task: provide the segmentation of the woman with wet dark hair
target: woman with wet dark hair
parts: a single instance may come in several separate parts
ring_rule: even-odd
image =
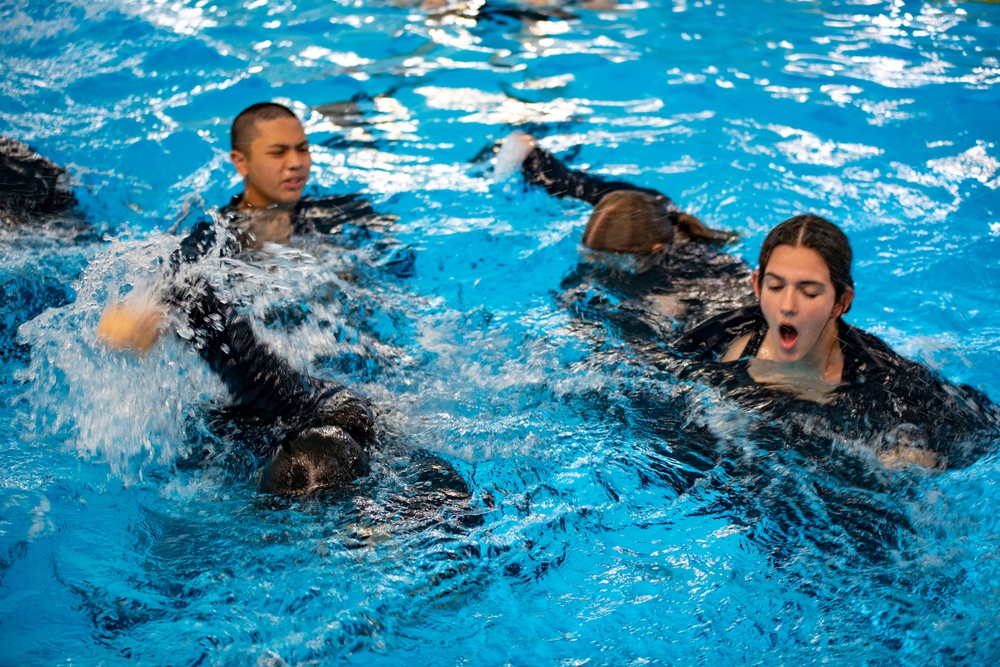
[[[875,443],[882,460],[891,465],[912,463],[930,467],[968,463],[984,451],[983,433],[997,434],[998,409],[984,394],[968,386],[952,386],[922,364],[902,358],[878,338],[843,321],[854,299],[851,246],[845,234],[832,222],[815,215],[796,215],[773,228],[762,245],[756,270],[749,275],[752,294],[745,289],[748,267],[711,243],[731,239],[732,235],[708,228],[660,192],[575,171],[538,146],[530,135],[515,132],[505,139],[495,161],[495,174],[519,170],[528,184],[542,186],[551,196],[576,198],[594,205],[581,242],[599,261],[582,263],[563,283],[564,299],[579,316],[615,326],[622,338],[663,358],[684,357],[680,373],[724,390],[754,410],[780,416],[794,415],[828,425],[840,435]],[[617,270],[616,257],[632,260],[631,270]]]
[[[654,339],[657,345],[667,345],[686,322],[697,320],[749,302],[751,295],[746,287],[749,271],[742,261],[719,250],[736,236],[732,233],[709,228],[693,215],[682,210],[674,200],[663,192],[624,181],[608,180],[583,170],[572,169],[550,152],[540,147],[532,135],[514,131],[499,144],[494,163],[494,180],[501,180],[518,171],[527,186],[543,188],[551,197],[581,200],[593,206],[580,242],[584,250],[581,263],[562,281],[562,300],[581,320],[602,322],[636,345],[644,346]]]
[[[835,224],[815,215],[798,215],[777,225],[765,238],[751,282],[758,303],[714,316],[685,333],[675,347],[680,353],[708,364],[695,371],[759,405],[768,405],[773,411],[822,414],[844,433],[887,435],[877,448],[886,464],[915,463],[929,468],[967,462],[982,453],[983,439],[968,440],[968,435],[985,430],[995,435],[1000,418],[998,407],[972,386],[949,384],[924,365],[901,357],[879,338],[846,323],[841,317],[849,310],[855,294],[851,272],[852,252],[847,237]],[[761,393],[777,389],[764,401]]]
[[[548,194],[558,198],[568,197],[587,202],[595,207],[585,231],[583,244],[590,249],[615,253],[649,254],[675,243],[680,244],[688,240],[723,242],[733,239],[734,234],[708,228],[696,217],[682,211],[670,197],[656,190],[639,186],[623,181],[608,181],[583,171],[572,170],[551,153],[539,147],[532,135],[515,131],[504,139],[495,160],[495,177],[502,178],[512,171],[519,170],[528,184],[544,187]],[[683,234],[674,235],[677,229]]]
[[[767,236],[760,251],[758,266],[751,279],[758,304],[713,319],[688,334],[682,344],[685,350],[692,340],[699,340],[703,355],[708,350],[724,362],[751,357],[784,362],[802,362],[816,370],[824,380],[836,385],[841,381],[844,369],[843,339],[852,335],[855,330],[844,323],[841,316],[849,310],[855,294],[850,272],[852,252],[847,238],[839,228],[823,218],[812,215],[800,215],[780,223]],[[715,322],[728,322],[725,328],[735,334],[728,342],[715,337],[701,337],[699,332],[715,328]],[[736,321],[742,323],[733,330]]]

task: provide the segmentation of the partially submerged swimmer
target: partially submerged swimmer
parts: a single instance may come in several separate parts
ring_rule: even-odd
[[[175,288],[173,298],[187,318],[180,327],[209,366],[224,382],[234,401],[218,414],[227,430],[239,432],[251,451],[266,462],[261,471],[260,488],[263,492],[278,495],[298,495],[342,486],[369,473],[369,452],[376,439],[374,409],[370,402],[341,385],[298,372],[287,361],[258,339],[249,320],[220,298],[206,279],[198,278]]]
[[[312,167],[310,145],[301,122],[289,108],[272,102],[262,102],[250,106],[238,114],[231,126],[231,162],[243,181],[243,190],[218,212],[224,228],[221,232],[214,220],[201,222],[183,239],[171,258],[169,274],[160,278],[168,287],[181,265],[193,263],[211,254],[228,257],[245,256],[269,243],[289,244],[297,237],[307,236],[332,238],[339,243],[345,240],[347,223],[360,223],[364,229],[356,235],[368,237],[367,225],[381,218],[364,199],[355,194],[314,199],[303,195]],[[109,303],[97,329],[100,339],[111,347],[146,352],[154,342],[165,325],[164,314],[170,305],[168,295],[160,299],[145,300],[127,299]],[[393,247],[382,263],[394,275],[402,278],[413,273],[413,254],[408,249]]]
[[[751,274],[742,262],[710,247],[732,236],[706,228],[699,220],[682,212],[665,194],[624,183],[604,181],[569,169],[550,154],[538,148],[529,136],[515,134],[505,142],[497,158],[498,169],[519,167],[529,183],[543,185],[552,196],[571,196],[596,204],[581,240],[589,250],[629,257],[635,262],[632,273],[620,271],[601,277],[602,288],[621,292],[626,306],[613,310],[602,296],[588,297],[588,303],[597,302],[602,319],[618,324],[625,336],[645,345],[650,339],[649,326],[635,327],[636,322],[647,322],[655,304],[673,300],[660,313],[702,323],[683,334],[673,348],[687,357],[706,362],[720,362],[711,373],[703,363],[698,371],[759,408],[764,391],[772,408],[833,420],[836,431],[863,439],[878,433],[877,454],[887,467],[914,465],[940,467],[966,464],[982,453],[985,433],[996,434],[1000,411],[984,394],[968,386],[951,386],[924,365],[900,357],[878,338],[845,323],[842,318],[853,302],[852,251],[845,235],[834,224],[816,216],[797,216],[773,229],[763,244],[757,270]],[[652,337],[670,346],[678,329],[660,326]],[[736,361],[744,361],[745,375],[733,366]],[[563,287],[574,286],[572,276]],[[752,291],[744,289],[748,278]],[[711,243],[689,243],[693,239]]]
[[[586,258],[561,284],[570,306],[587,320],[593,315],[616,322],[624,330],[635,331],[634,338],[649,338],[651,326],[657,334],[677,333],[681,322],[708,316],[748,302],[752,295],[745,288],[748,269],[741,261],[719,250],[736,236],[732,233],[709,228],[696,217],[682,210],[667,194],[623,181],[608,181],[583,171],[570,169],[553,154],[539,147],[532,136],[516,131],[504,139],[495,161],[495,177],[501,179],[511,172],[519,170],[528,184],[542,186],[551,196],[575,198],[594,205],[581,239]]]
[[[571,170],[551,153],[539,147],[533,136],[520,132],[514,132],[505,138],[496,159],[496,176],[501,179],[511,170],[520,170],[528,184],[543,186],[550,195],[560,198],[570,197],[587,202],[595,207],[584,234],[584,245],[594,250],[622,253],[651,254],[671,245],[693,240],[725,242],[735,237],[732,233],[708,228],[696,217],[682,211],[670,197],[658,191],[622,181],[608,181],[582,171]]]
[[[73,301],[76,295],[72,285],[85,266],[87,256],[96,250],[104,239],[102,231],[86,221],[80,214],[67,170],[40,154],[23,142],[0,135],[0,280],[0,360],[27,355],[29,347],[17,339],[18,328],[50,307],[60,307]]]
[[[226,224],[220,235],[216,225],[206,222],[197,225],[171,258],[170,269],[152,289],[138,290],[146,295],[109,304],[98,325],[98,339],[110,348],[146,353],[168,325],[170,311],[180,314],[185,335],[226,385],[235,402],[224,413],[234,423],[267,425],[263,432],[280,434],[250,445],[254,453],[269,460],[262,473],[261,490],[277,494],[298,494],[342,485],[369,472],[368,451],[374,439],[373,406],[342,386],[299,373],[257,338],[248,320],[217,296],[206,278],[179,271],[212,253],[231,258],[260,248],[266,243],[287,244],[297,234],[327,234],[338,230],[344,222],[372,214],[368,204],[351,196],[314,201],[302,197],[311,166],[308,141],[299,119],[283,105],[263,103],[246,108],[232,125],[232,162],[244,181],[244,189],[220,214]]]
[[[996,433],[999,409],[984,394],[966,385],[952,386],[924,365],[901,357],[877,337],[843,321],[855,298],[851,272],[852,252],[846,235],[833,223],[814,215],[798,215],[776,226],[765,239],[751,283],[758,302],[711,318],[686,332],[677,345],[678,352],[702,361],[719,361],[725,366],[744,360],[750,381],[791,396],[848,409],[840,414],[872,432],[883,428],[889,434],[879,446],[878,455],[889,467],[914,463],[932,468],[965,463],[978,455],[979,443],[965,443],[968,434],[985,430]],[[750,390],[736,380],[736,394]]]
[[[77,200],[69,186],[66,170],[32,150],[27,144],[12,138],[0,136],[0,215],[7,213],[19,221],[31,215],[52,215],[65,212],[77,204]]]

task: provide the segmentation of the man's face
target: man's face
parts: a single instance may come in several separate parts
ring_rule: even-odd
[[[244,203],[254,207],[264,207],[274,204],[295,204],[301,197],[311,169],[311,159],[308,140],[300,122],[293,118],[280,118],[272,120],[258,121],[255,125],[256,135],[247,150],[233,150],[231,158],[237,170],[244,179]]]

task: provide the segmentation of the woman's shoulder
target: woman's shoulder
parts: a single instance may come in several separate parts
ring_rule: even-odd
[[[923,363],[905,358],[891,349],[882,339],[870,333],[842,323],[841,339],[845,357],[844,382],[840,390],[842,397],[872,424],[891,429],[901,424],[926,438],[927,446],[945,456],[950,467],[967,465],[992,448],[1000,422],[1000,408],[981,390],[965,384],[954,384]]]
[[[864,381],[871,376],[888,374],[898,378],[899,374],[932,376],[933,372],[921,363],[905,358],[896,352],[878,336],[864,330],[841,321],[839,335],[844,356],[844,382]]]
[[[734,340],[746,335],[762,325],[767,326],[759,305],[754,304],[727,311],[712,317],[694,326],[683,334],[677,344],[676,349],[681,354],[698,359],[709,360],[716,359],[722,356]]]

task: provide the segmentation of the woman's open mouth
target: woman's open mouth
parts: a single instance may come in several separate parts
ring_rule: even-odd
[[[792,349],[797,341],[798,333],[794,326],[787,324],[781,324],[778,331],[780,343],[783,349],[788,350]]]

